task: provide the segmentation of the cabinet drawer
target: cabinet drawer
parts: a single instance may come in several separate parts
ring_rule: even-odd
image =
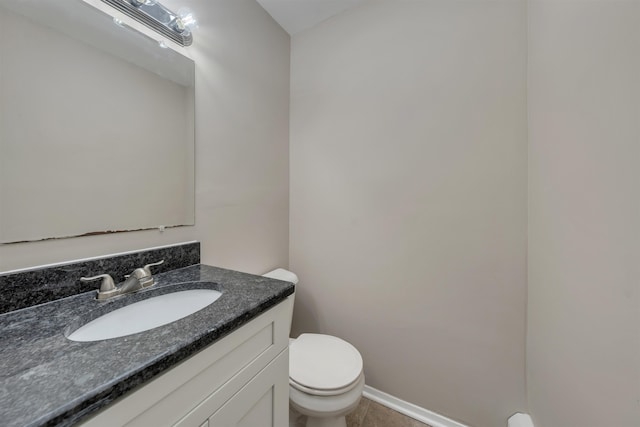
[[[150,425],[173,425],[193,409],[215,392],[217,397],[222,403],[226,401],[288,346],[289,320],[291,309],[291,299],[287,299],[275,307],[166,372],[141,387],[126,395],[82,424],[87,427],[139,426],[146,427]]]
[[[289,359],[287,349],[234,394],[230,399],[224,400],[218,396],[219,392],[213,394],[173,427],[196,427],[201,426],[202,420],[210,427],[278,427],[288,425],[289,390],[288,373]]]

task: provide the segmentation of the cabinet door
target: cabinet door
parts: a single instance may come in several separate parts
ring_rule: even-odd
[[[209,427],[280,427],[288,425],[289,386],[288,381],[288,375],[282,375],[283,371],[288,372],[288,352],[285,351],[275,359],[209,418]]]
[[[289,298],[238,329],[137,389],[123,397],[84,422],[81,427],[110,427],[117,426],[140,427],[176,425],[180,427],[200,427],[204,420],[219,409],[245,385],[254,378],[284,351],[288,354],[288,337],[292,302]],[[288,366],[279,374],[288,381]]]

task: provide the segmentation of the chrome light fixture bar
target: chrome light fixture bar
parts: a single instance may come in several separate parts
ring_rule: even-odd
[[[192,44],[193,38],[191,32],[196,23],[194,17],[190,12],[182,13],[183,11],[174,12],[164,6],[155,0],[101,0],[107,4],[182,46],[188,46]]]

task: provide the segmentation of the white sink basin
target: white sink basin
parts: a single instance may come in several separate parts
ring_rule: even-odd
[[[81,342],[95,341],[121,337],[149,330],[179,320],[204,308],[218,299],[221,295],[220,291],[205,289],[195,289],[176,292],[158,296],[129,305],[105,314],[81,327],[69,335],[68,339]]]

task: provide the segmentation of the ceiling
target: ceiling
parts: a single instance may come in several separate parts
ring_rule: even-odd
[[[367,0],[257,0],[260,5],[291,35],[312,27],[323,21],[344,11],[360,4]]]

